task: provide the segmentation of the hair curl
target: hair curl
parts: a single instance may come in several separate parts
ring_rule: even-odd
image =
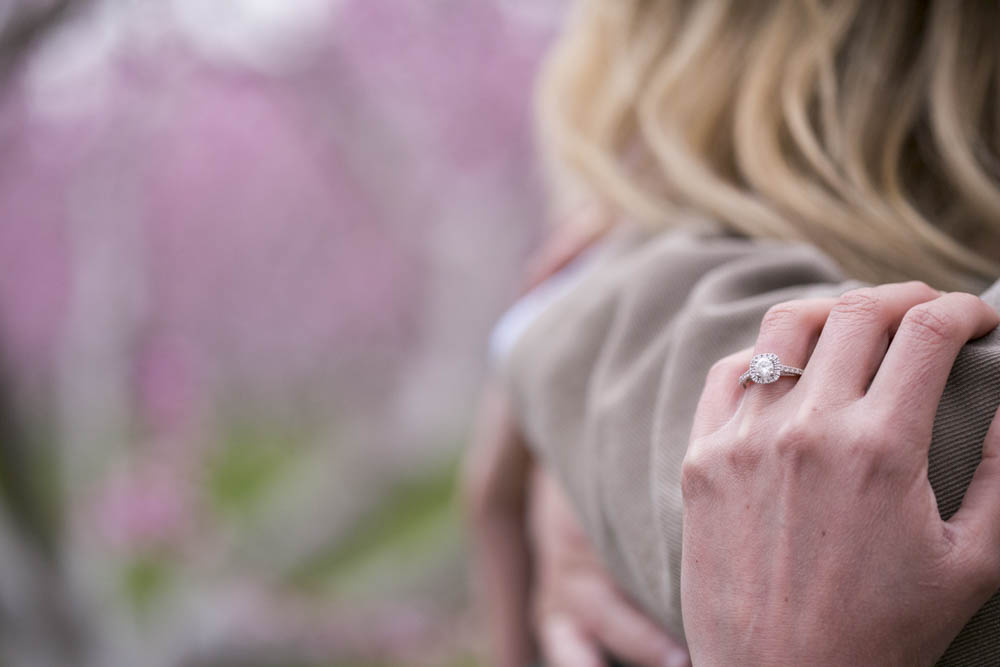
[[[541,77],[538,99],[539,134],[557,207],[566,207],[584,196],[597,198],[612,214],[655,226],[669,225],[683,208],[705,214],[739,235],[810,242],[830,255],[852,276],[878,282],[918,278],[945,289],[978,289],[1000,276],[1000,116],[1000,43],[994,35],[1000,22],[1000,4],[994,2],[817,0],[580,0]]]

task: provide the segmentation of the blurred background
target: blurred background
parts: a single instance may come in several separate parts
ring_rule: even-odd
[[[530,100],[535,72],[565,8],[561,0],[0,0],[0,628],[0,665],[475,665],[484,634],[469,601],[465,544],[455,497],[456,475],[483,375],[487,333],[516,290],[523,261],[542,236],[543,200],[533,149]]]

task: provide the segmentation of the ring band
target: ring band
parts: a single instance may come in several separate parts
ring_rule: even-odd
[[[783,376],[801,376],[804,371],[798,368],[781,364],[777,355],[772,353],[756,354],[750,361],[749,369],[740,376],[738,381],[744,389],[750,381],[760,384],[768,384],[776,381]]]

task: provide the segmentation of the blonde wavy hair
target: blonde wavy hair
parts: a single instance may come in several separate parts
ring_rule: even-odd
[[[685,209],[713,218],[734,234],[812,243],[838,261],[850,275],[875,282],[919,278],[941,288],[976,290],[1000,276],[1000,39],[1000,3],[980,1],[742,0],[582,0],[551,54],[541,77],[538,99],[539,135],[558,207],[570,206],[581,193],[597,198],[614,219],[625,217],[653,226],[669,225]]]

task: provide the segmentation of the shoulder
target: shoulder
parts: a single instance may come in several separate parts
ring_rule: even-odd
[[[750,239],[726,234],[720,227],[702,219],[692,218],[666,232],[652,233],[634,224],[622,225],[523,297],[502,319],[497,329],[501,359],[532,354],[532,348],[543,348],[548,357],[583,345],[617,322],[654,320],[662,324],[688,308],[714,308],[789,287],[821,283],[842,283],[845,276],[833,261],[809,245]]]

